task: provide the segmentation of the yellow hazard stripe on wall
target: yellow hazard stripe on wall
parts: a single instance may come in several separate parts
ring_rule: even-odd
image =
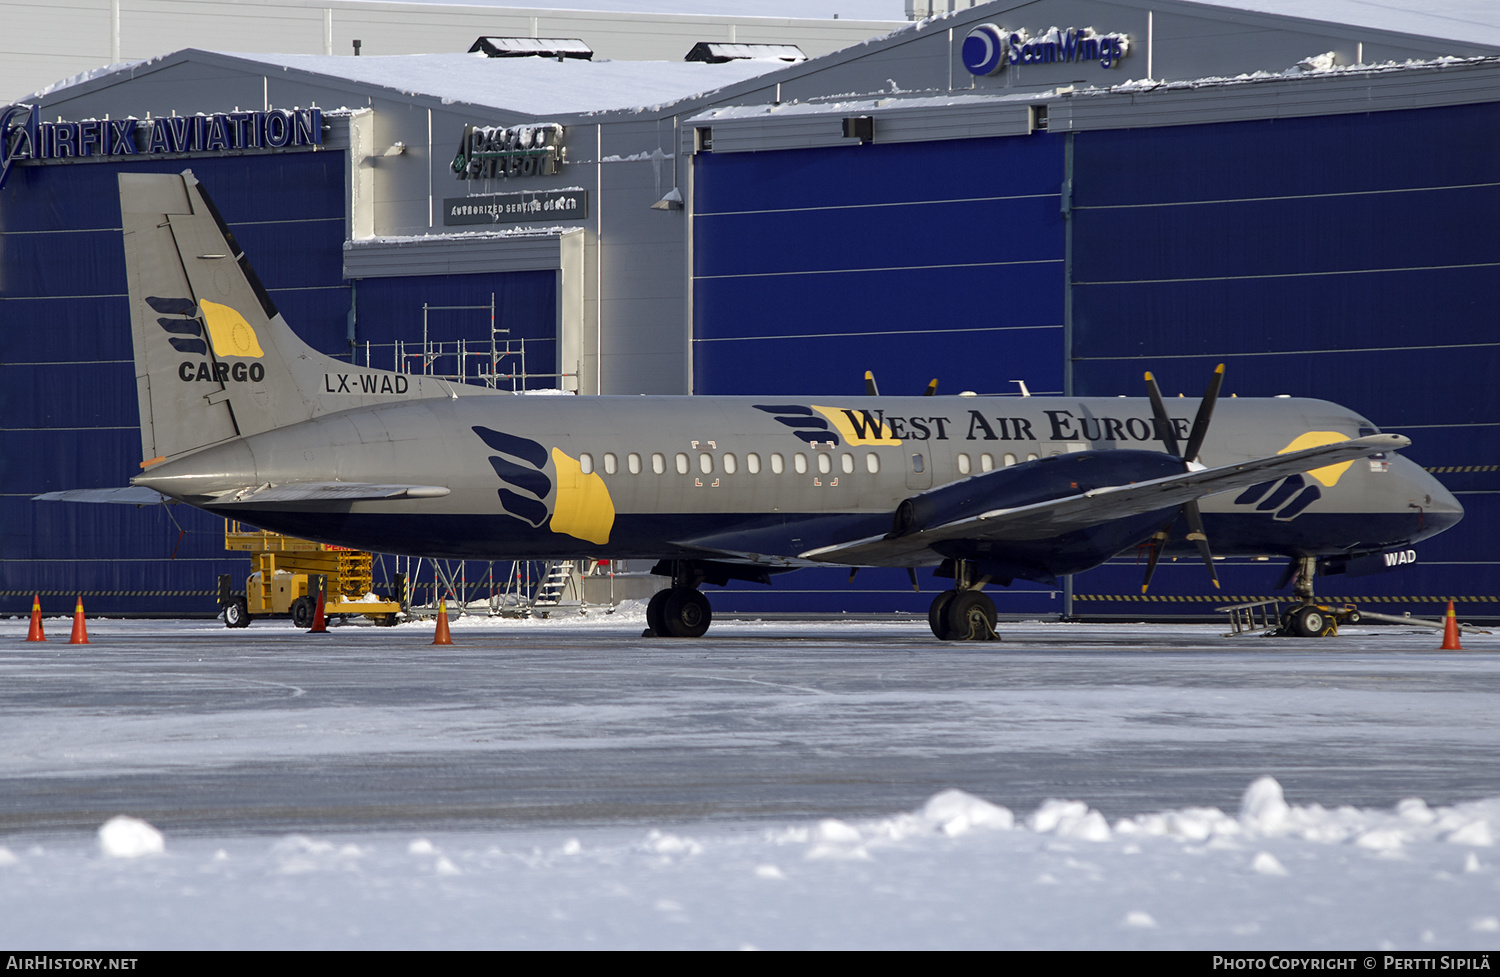
[[[218,589],[210,590],[143,590],[139,591],[113,590],[29,590],[0,590],[0,596],[120,596],[141,597],[164,596],[204,596],[217,597],[219,593]]]
[[[1239,604],[1278,601],[1287,602],[1296,602],[1298,598],[1287,594],[1264,596],[1197,595],[1074,594],[1073,601],[1194,603],[1199,602],[1211,602],[1217,604]],[[1325,604],[1346,603],[1360,604],[1393,603],[1444,603],[1448,601],[1463,603],[1500,602],[1500,597],[1485,595],[1402,596],[1398,595],[1363,596],[1328,596],[1319,594],[1313,598],[1316,602]]]
[[[1429,467],[1424,470],[1430,473],[1451,473],[1474,472],[1484,472],[1500,470],[1500,465],[1470,465],[1466,466],[1441,466]]]

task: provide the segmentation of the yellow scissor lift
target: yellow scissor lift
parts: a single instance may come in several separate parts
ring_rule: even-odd
[[[257,616],[290,615],[295,626],[305,628],[311,626],[315,610],[319,576],[326,578],[324,615],[365,615],[380,625],[394,625],[403,608],[399,600],[365,600],[373,591],[372,554],[323,544],[244,526],[234,520],[225,520],[225,549],[251,552],[255,568],[246,581],[244,596],[231,593],[229,575],[220,576],[220,601],[227,627],[245,627]]]

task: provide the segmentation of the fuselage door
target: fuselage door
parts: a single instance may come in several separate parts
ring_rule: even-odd
[[[906,484],[909,489],[923,490],[932,487],[931,459],[925,451],[912,451],[907,454],[906,463]]]

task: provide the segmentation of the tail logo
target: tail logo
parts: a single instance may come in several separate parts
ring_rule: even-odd
[[[189,298],[149,296],[144,300],[158,314],[157,323],[167,334],[169,344],[180,353],[207,356],[211,345],[217,363],[184,361],[178,365],[178,375],[184,382],[259,382],[264,379],[265,369],[261,363],[222,362],[223,358],[260,359],[264,354],[253,327],[234,308],[206,301],[196,305]]]
[[[228,306],[204,300],[200,304],[203,318],[206,323],[210,340],[217,357],[229,356],[251,358],[261,358],[264,354],[254,329],[239,312]]]

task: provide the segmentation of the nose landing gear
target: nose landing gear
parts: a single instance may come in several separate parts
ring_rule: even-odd
[[[1339,624],[1358,624],[1362,618],[1360,611],[1352,604],[1334,605],[1316,602],[1313,593],[1313,582],[1317,560],[1312,557],[1295,558],[1291,569],[1295,571],[1294,594],[1298,600],[1282,614],[1280,626],[1269,633],[1273,636],[1317,637],[1337,636]]]

